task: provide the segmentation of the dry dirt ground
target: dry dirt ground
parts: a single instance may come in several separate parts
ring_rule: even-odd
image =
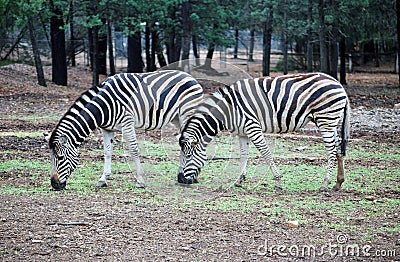
[[[257,206],[251,207],[252,212],[224,211],[207,208],[173,205],[162,205],[152,200],[154,193],[131,191],[120,193],[116,190],[105,189],[88,193],[45,190],[41,193],[13,193],[0,192],[0,258],[4,261],[130,261],[140,260],[193,261],[224,260],[228,261],[291,260],[307,261],[356,260],[361,261],[370,259],[355,257],[302,257],[298,258],[279,256],[276,252],[268,255],[265,248],[270,244],[303,245],[311,242],[320,245],[336,241],[341,231],[320,229],[320,223],[331,216],[330,212],[324,213],[316,210],[307,215],[313,222],[294,228],[289,227],[281,216],[271,219]],[[0,103],[1,107],[0,124],[0,163],[22,157],[26,159],[48,161],[48,151],[41,137],[17,137],[18,132],[39,132],[50,131],[57,121],[57,117],[48,120],[49,116],[60,116],[81,92],[89,86],[91,73],[81,68],[70,69],[69,88],[56,86],[48,82],[48,88],[38,86],[35,82],[35,71],[31,66],[19,65],[0,67]],[[368,141],[376,141],[400,147],[400,111],[393,106],[400,102],[400,91],[395,88],[395,76],[361,75],[349,75],[348,92],[353,106],[352,129],[352,138],[368,145]],[[22,185],[34,188],[48,180],[48,173],[37,179],[16,170],[12,172],[0,172],[0,191],[10,185],[15,186]],[[367,220],[368,214],[351,214],[351,220],[347,217],[332,217],[338,224],[349,223],[356,226],[368,220],[369,227],[378,227],[389,220],[400,222],[399,215],[400,210],[398,206],[389,218],[385,210],[375,210],[385,215]],[[375,239],[361,243],[397,250],[397,256],[387,260],[398,260],[400,256],[400,238],[399,231],[380,235]],[[357,189],[333,193],[330,198],[316,196],[318,200],[330,204],[362,198]],[[284,192],[276,195],[270,193],[264,196],[273,206],[274,200],[285,198]],[[375,193],[398,199],[400,191]],[[301,199],[316,193],[306,191],[295,197]],[[361,241],[356,233],[348,237],[354,242]],[[181,189],[171,181],[170,190]],[[400,163],[391,163],[396,168],[400,168]],[[261,194],[248,191],[240,194]],[[371,164],[365,161],[366,168]],[[100,155],[95,161],[101,161]],[[46,68],[47,76],[50,69]]]

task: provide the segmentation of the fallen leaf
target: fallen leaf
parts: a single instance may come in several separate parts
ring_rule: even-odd
[[[296,228],[299,226],[299,222],[296,220],[291,220],[293,221],[288,221],[287,223],[289,227]]]
[[[366,200],[372,201],[375,201],[377,198],[375,196],[369,195],[364,197]]]

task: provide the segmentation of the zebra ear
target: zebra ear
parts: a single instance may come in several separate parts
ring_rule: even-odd
[[[60,136],[58,140],[59,140],[60,144],[65,145],[66,145],[68,141],[67,136],[63,135],[61,136]]]

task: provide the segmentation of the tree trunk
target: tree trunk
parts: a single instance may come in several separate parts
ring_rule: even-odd
[[[91,31],[92,31],[92,60],[92,84],[93,86],[97,86],[99,83],[98,61],[98,27],[96,26],[97,27],[93,27]]]
[[[0,59],[1,60],[7,60],[8,56],[13,52],[16,47],[22,39],[27,29],[26,25],[20,32],[17,37],[14,43],[5,55],[5,56]]]
[[[175,40],[177,37],[177,30],[176,26],[172,26],[172,28],[171,26],[166,34],[168,37],[166,45],[167,49],[167,56],[168,64],[171,64],[179,60],[176,56],[176,51]],[[168,14],[171,20],[176,21],[176,7],[172,7],[168,10]]]
[[[37,43],[34,29],[33,18],[29,16],[28,21],[28,30],[29,28],[31,42],[34,56],[34,60],[37,74],[38,82],[38,84],[42,86],[46,86],[46,83],[44,75],[42,63],[40,57],[39,49]]]
[[[399,60],[400,56],[400,0],[396,0],[396,4],[397,22],[397,61]],[[400,70],[398,70],[399,82],[399,89],[400,87]]]
[[[109,15],[107,18],[107,37],[108,45],[109,61],[110,71],[110,75],[115,75],[116,73],[116,71],[114,59],[114,51],[112,33],[111,18]]]
[[[271,45],[273,26],[273,11],[272,7],[269,7],[269,11],[267,15],[267,20],[268,21],[264,22],[263,29],[263,76],[269,76],[270,74],[270,63],[271,49]]]
[[[175,44],[174,45],[175,49],[173,50],[174,52],[174,56],[175,62],[180,60],[181,56],[182,44],[182,37],[181,33],[175,35],[175,41],[174,39]]]
[[[340,83],[343,85],[347,85],[346,78],[346,49],[345,40],[346,42],[345,36],[342,36],[339,43],[340,59]]]
[[[166,44],[166,49],[168,64],[174,63],[175,61],[176,60],[174,56],[175,52],[175,45],[174,38],[175,40],[175,35],[174,28],[168,35],[168,40]]]
[[[321,66],[320,71],[325,73],[329,73],[328,66],[328,57],[326,44],[325,39],[326,41],[325,28],[325,20],[324,15],[325,17],[324,9],[325,7],[324,0],[319,0],[318,10],[319,18],[319,32],[320,52],[320,62]]]
[[[239,37],[239,30],[237,29],[235,29],[235,35],[234,50],[234,57],[232,58],[236,58],[234,59],[238,58],[238,53]]]
[[[182,60],[189,59],[191,34],[191,21],[190,19],[191,5],[189,1],[185,1],[182,3],[181,14],[182,18],[183,36],[183,37]]]
[[[333,22],[332,26],[332,30],[330,34],[331,36],[329,43],[330,51],[330,58],[329,62],[330,62],[329,70],[329,74],[336,79],[338,78],[337,73],[338,75],[338,33],[339,35],[338,23],[336,19]],[[331,0],[330,5],[331,3],[331,8],[335,10],[338,10],[338,5],[336,0]]]
[[[155,71],[157,70],[156,63],[156,59],[157,41],[157,30],[156,32],[154,25],[151,29],[151,68],[150,66],[151,71]]]
[[[287,9],[288,5],[287,0],[285,0],[285,4],[283,8],[283,12],[284,12],[283,16],[284,22],[284,29],[282,35],[283,35],[282,39],[283,37],[283,73],[284,75],[288,74],[288,24]]]
[[[191,19],[190,21],[191,6],[190,1],[185,1],[182,3],[181,14],[182,20],[183,36],[182,57],[182,64],[181,66],[183,71],[190,72],[189,61],[188,62],[190,52],[191,34]]]
[[[378,40],[375,40],[373,41],[374,45],[374,55],[375,63],[375,67],[380,67],[379,56],[379,45]]]
[[[254,60],[254,56],[253,56],[254,51],[255,37],[255,29],[253,28],[251,28],[250,33],[250,37],[249,54],[248,61],[253,62]]]
[[[166,51],[168,64],[175,62],[174,53],[174,32],[170,32],[168,35],[168,41],[166,43]]]
[[[163,67],[167,65],[166,60],[164,56],[163,49],[158,33],[156,32],[153,36],[152,42],[153,40],[156,46],[156,52],[158,61],[160,65],[160,67]]]
[[[58,8],[54,6],[53,0],[50,0],[50,6],[53,14],[50,20],[50,32],[51,38],[52,72],[52,80],[55,84],[65,86],[67,85],[67,64],[66,57],[65,38],[65,34],[63,29],[64,23],[62,16],[63,15],[62,11]]]
[[[192,35],[192,39],[193,53],[195,58],[195,62],[196,66],[199,66],[200,65],[200,61],[199,60],[200,56],[198,52],[198,40],[196,35]]]
[[[69,55],[71,63],[71,66],[74,67],[76,66],[75,47],[75,42],[74,23],[74,0],[71,0],[70,4],[69,17],[70,35],[70,36]]]
[[[93,70],[93,28],[88,28],[88,41],[89,55],[88,57],[90,69]]]
[[[97,59],[98,73],[102,75],[107,75],[107,32],[105,32],[98,27],[97,30],[98,37],[97,40],[98,41],[97,50],[98,54],[97,55]],[[104,25],[106,21],[102,20]]]
[[[137,31],[135,34],[128,36],[128,65],[127,72],[132,73],[142,73],[143,71],[144,65],[142,55],[141,36],[141,32]]]
[[[145,46],[146,64],[146,72],[151,72],[153,67],[152,66],[152,58],[151,60],[152,55],[150,49],[151,42],[150,37],[151,32],[150,27],[148,24],[149,23],[146,23],[145,32]]]
[[[313,0],[309,0],[308,2],[307,21],[308,19],[307,34],[307,72],[312,72],[313,70],[313,36],[312,32],[313,16]]]
[[[210,69],[211,67],[212,60],[214,51],[215,51],[215,45],[214,43],[210,43],[208,49],[204,66],[206,69]]]

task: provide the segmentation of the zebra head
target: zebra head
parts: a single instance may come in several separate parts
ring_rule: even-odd
[[[78,160],[78,153],[76,147],[66,135],[53,134],[49,140],[49,145],[52,164],[51,183],[52,187],[57,190],[61,190],[65,188],[67,180],[76,167]]]
[[[183,169],[183,174],[181,171],[178,175],[178,183],[189,184],[196,183],[197,181],[196,179],[201,169],[204,165],[206,161],[206,152],[205,148],[202,143],[195,138],[191,137],[187,137],[183,134],[179,140],[179,144],[181,148],[181,153],[183,157],[182,161]]]
[[[206,147],[208,144],[216,134],[216,130],[210,129],[210,126],[213,127],[209,120],[211,120],[206,116],[199,117],[194,117],[190,118],[181,132],[181,135],[179,139],[179,143],[181,150],[181,170],[184,172],[179,172],[178,177],[178,183],[188,184],[197,183],[197,177],[200,172],[201,168],[205,165],[207,158],[206,151]]]

